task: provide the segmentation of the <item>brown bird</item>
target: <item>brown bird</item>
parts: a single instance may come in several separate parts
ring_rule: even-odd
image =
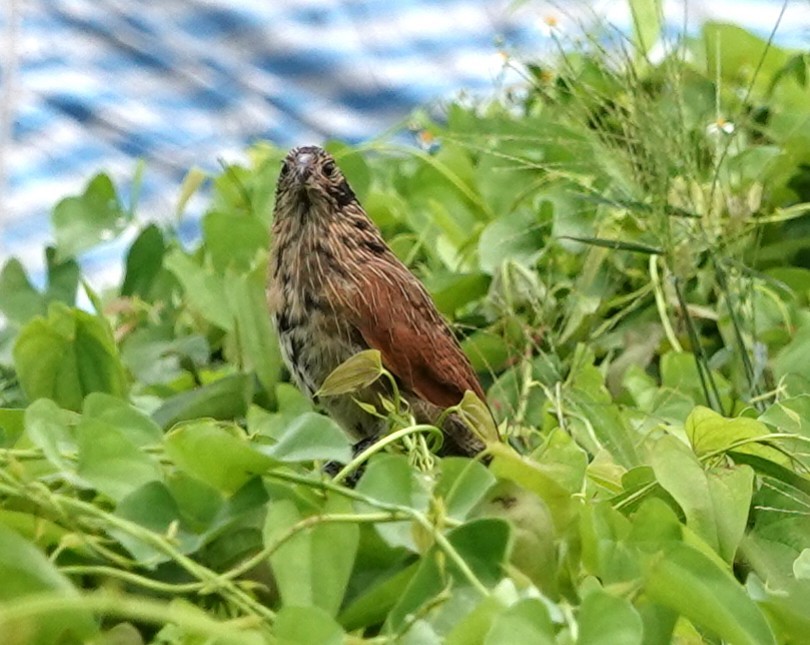
[[[354,354],[372,348],[380,351],[384,367],[396,377],[401,392],[419,423],[435,423],[446,408],[458,404],[468,389],[484,401],[484,393],[475,372],[445,320],[441,317],[425,288],[385,243],[378,228],[368,217],[331,155],[317,146],[292,148],[283,162],[277,186],[269,270],[268,305],[276,326],[284,358],[298,387],[312,399],[329,373]],[[363,392],[322,398],[323,408],[351,435],[359,439],[375,438],[385,427],[385,421],[364,411],[351,397],[379,405],[378,394],[386,392],[382,379]],[[485,446],[458,415],[452,414],[443,423],[445,437],[444,454],[476,455]]]

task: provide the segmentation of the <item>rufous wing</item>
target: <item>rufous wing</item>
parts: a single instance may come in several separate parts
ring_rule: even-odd
[[[444,408],[459,404],[466,390],[471,390],[483,401],[484,393],[472,367],[446,323],[436,309],[428,294],[417,280],[403,266],[401,271],[386,275],[386,279],[364,282],[350,297],[352,302],[346,303],[352,323],[369,347],[380,351],[384,367],[397,377],[404,388],[436,406]]]

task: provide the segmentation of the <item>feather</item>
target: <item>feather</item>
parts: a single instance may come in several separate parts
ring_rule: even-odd
[[[436,406],[444,408],[459,404],[466,390],[471,390],[484,401],[484,393],[471,365],[449,327],[438,312],[424,288],[392,254],[382,269],[388,279],[369,281],[361,279],[350,295],[344,314],[369,346],[380,351],[384,367],[398,378],[403,387]]]
[[[473,369],[446,321],[442,318],[424,287],[386,244],[378,228],[366,214],[331,155],[314,145],[293,149],[284,162],[277,187],[268,286],[268,304],[279,335],[283,356],[299,387],[311,397],[331,371],[357,352],[370,348],[380,350],[383,366],[397,378],[403,396],[420,422],[437,423],[444,410],[460,403],[468,389],[484,401],[484,392]],[[359,437],[373,437],[384,429],[385,421],[356,405],[355,398],[371,404],[378,400],[379,383],[362,392],[325,398],[319,402],[349,433]],[[449,441],[443,454],[475,455],[486,447],[459,415],[450,414],[442,424]]]

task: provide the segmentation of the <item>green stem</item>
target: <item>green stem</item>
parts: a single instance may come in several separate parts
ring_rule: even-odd
[[[402,438],[411,434],[428,433],[441,435],[441,431],[437,428],[433,426],[425,424],[418,424],[401,429],[386,435],[375,442],[356,456],[337,473],[332,479],[332,483],[340,483],[373,455],[381,451],[387,446],[398,441]]]
[[[179,604],[145,598],[111,594],[107,592],[69,595],[62,591],[44,594],[30,595],[4,601],[0,608],[0,632],[6,633],[7,626],[25,622],[35,624],[46,614],[66,611],[89,612],[159,625],[174,624],[191,633],[224,640],[236,644],[245,642],[245,635],[238,632],[252,628],[262,629],[269,637],[267,626],[258,616],[220,622],[213,620],[204,612]]]
[[[73,565],[60,567],[60,571],[66,575],[90,575],[105,576],[118,579],[131,584],[162,593],[173,594],[196,593],[203,589],[204,583],[199,582],[180,584],[167,583],[156,580],[128,571],[113,567],[96,565]]]
[[[464,576],[476,590],[486,597],[490,595],[488,589],[477,577],[460,555],[436,526],[424,514],[409,507],[379,500],[361,493],[355,490],[336,485],[328,481],[310,479],[290,473],[272,472],[265,476],[280,479],[327,490],[364,503],[390,513],[400,513],[418,523],[431,534],[436,544],[456,565]]]
[[[659,318],[664,329],[665,334],[670,344],[674,351],[681,353],[683,349],[673,329],[667,313],[666,300],[664,295],[663,286],[660,279],[658,271],[657,260],[658,256],[650,255],[649,260],[649,271],[654,289],[654,293],[656,305],[659,314]]]
[[[286,542],[301,531],[311,528],[319,524],[326,523],[381,523],[408,520],[408,516],[391,512],[379,512],[381,513],[358,514],[341,514],[313,515],[305,518],[294,524],[282,535],[261,550],[232,569],[220,575],[224,579],[232,579],[244,574],[256,566],[260,565]]]
[[[20,485],[13,481],[14,487],[0,485],[0,489],[16,496],[25,496],[39,505],[58,509],[64,515],[82,515],[99,520],[102,526],[111,527],[122,531],[153,547],[176,562],[190,574],[210,587],[242,611],[272,621],[276,615],[273,611],[255,600],[228,580],[223,580],[219,574],[199,564],[176,549],[167,538],[135,523],[111,514],[88,503],[54,493],[44,485]],[[0,470],[0,476],[9,481],[8,475]]]
[[[457,567],[468,581],[483,597],[488,598],[491,594],[486,587],[478,578],[466,562],[455,549],[443,533],[436,528],[425,516],[419,513],[414,513],[414,519],[424,528],[431,533],[436,544]]]

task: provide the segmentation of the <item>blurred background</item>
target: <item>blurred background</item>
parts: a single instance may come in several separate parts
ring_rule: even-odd
[[[0,265],[9,254],[19,257],[37,280],[42,271],[41,248],[51,240],[49,212],[59,198],[80,192],[88,179],[102,169],[114,179],[126,206],[132,198],[133,177],[139,175],[138,218],[159,220],[172,217],[184,176],[193,167],[216,172],[220,160],[237,161],[249,144],[264,138],[283,147],[337,138],[354,144],[384,134],[408,140],[408,116],[418,105],[439,113],[443,100],[463,93],[486,96],[514,80],[506,62],[512,52],[524,57],[552,55],[560,43],[594,27],[628,30],[629,16],[626,0],[543,2],[451,0],[168,0],[156,3],[141,0],[3,0],[0,21]],[[778,45],[806,47],[810,30],[810,1],[714,0],[710,2],[665,2],[667,31],[696,30],[705,19],[736,21],[764,38],[774,32]],[[83,259],[90,275],[119,274],[121,252],[132,241],[125,236]]]

